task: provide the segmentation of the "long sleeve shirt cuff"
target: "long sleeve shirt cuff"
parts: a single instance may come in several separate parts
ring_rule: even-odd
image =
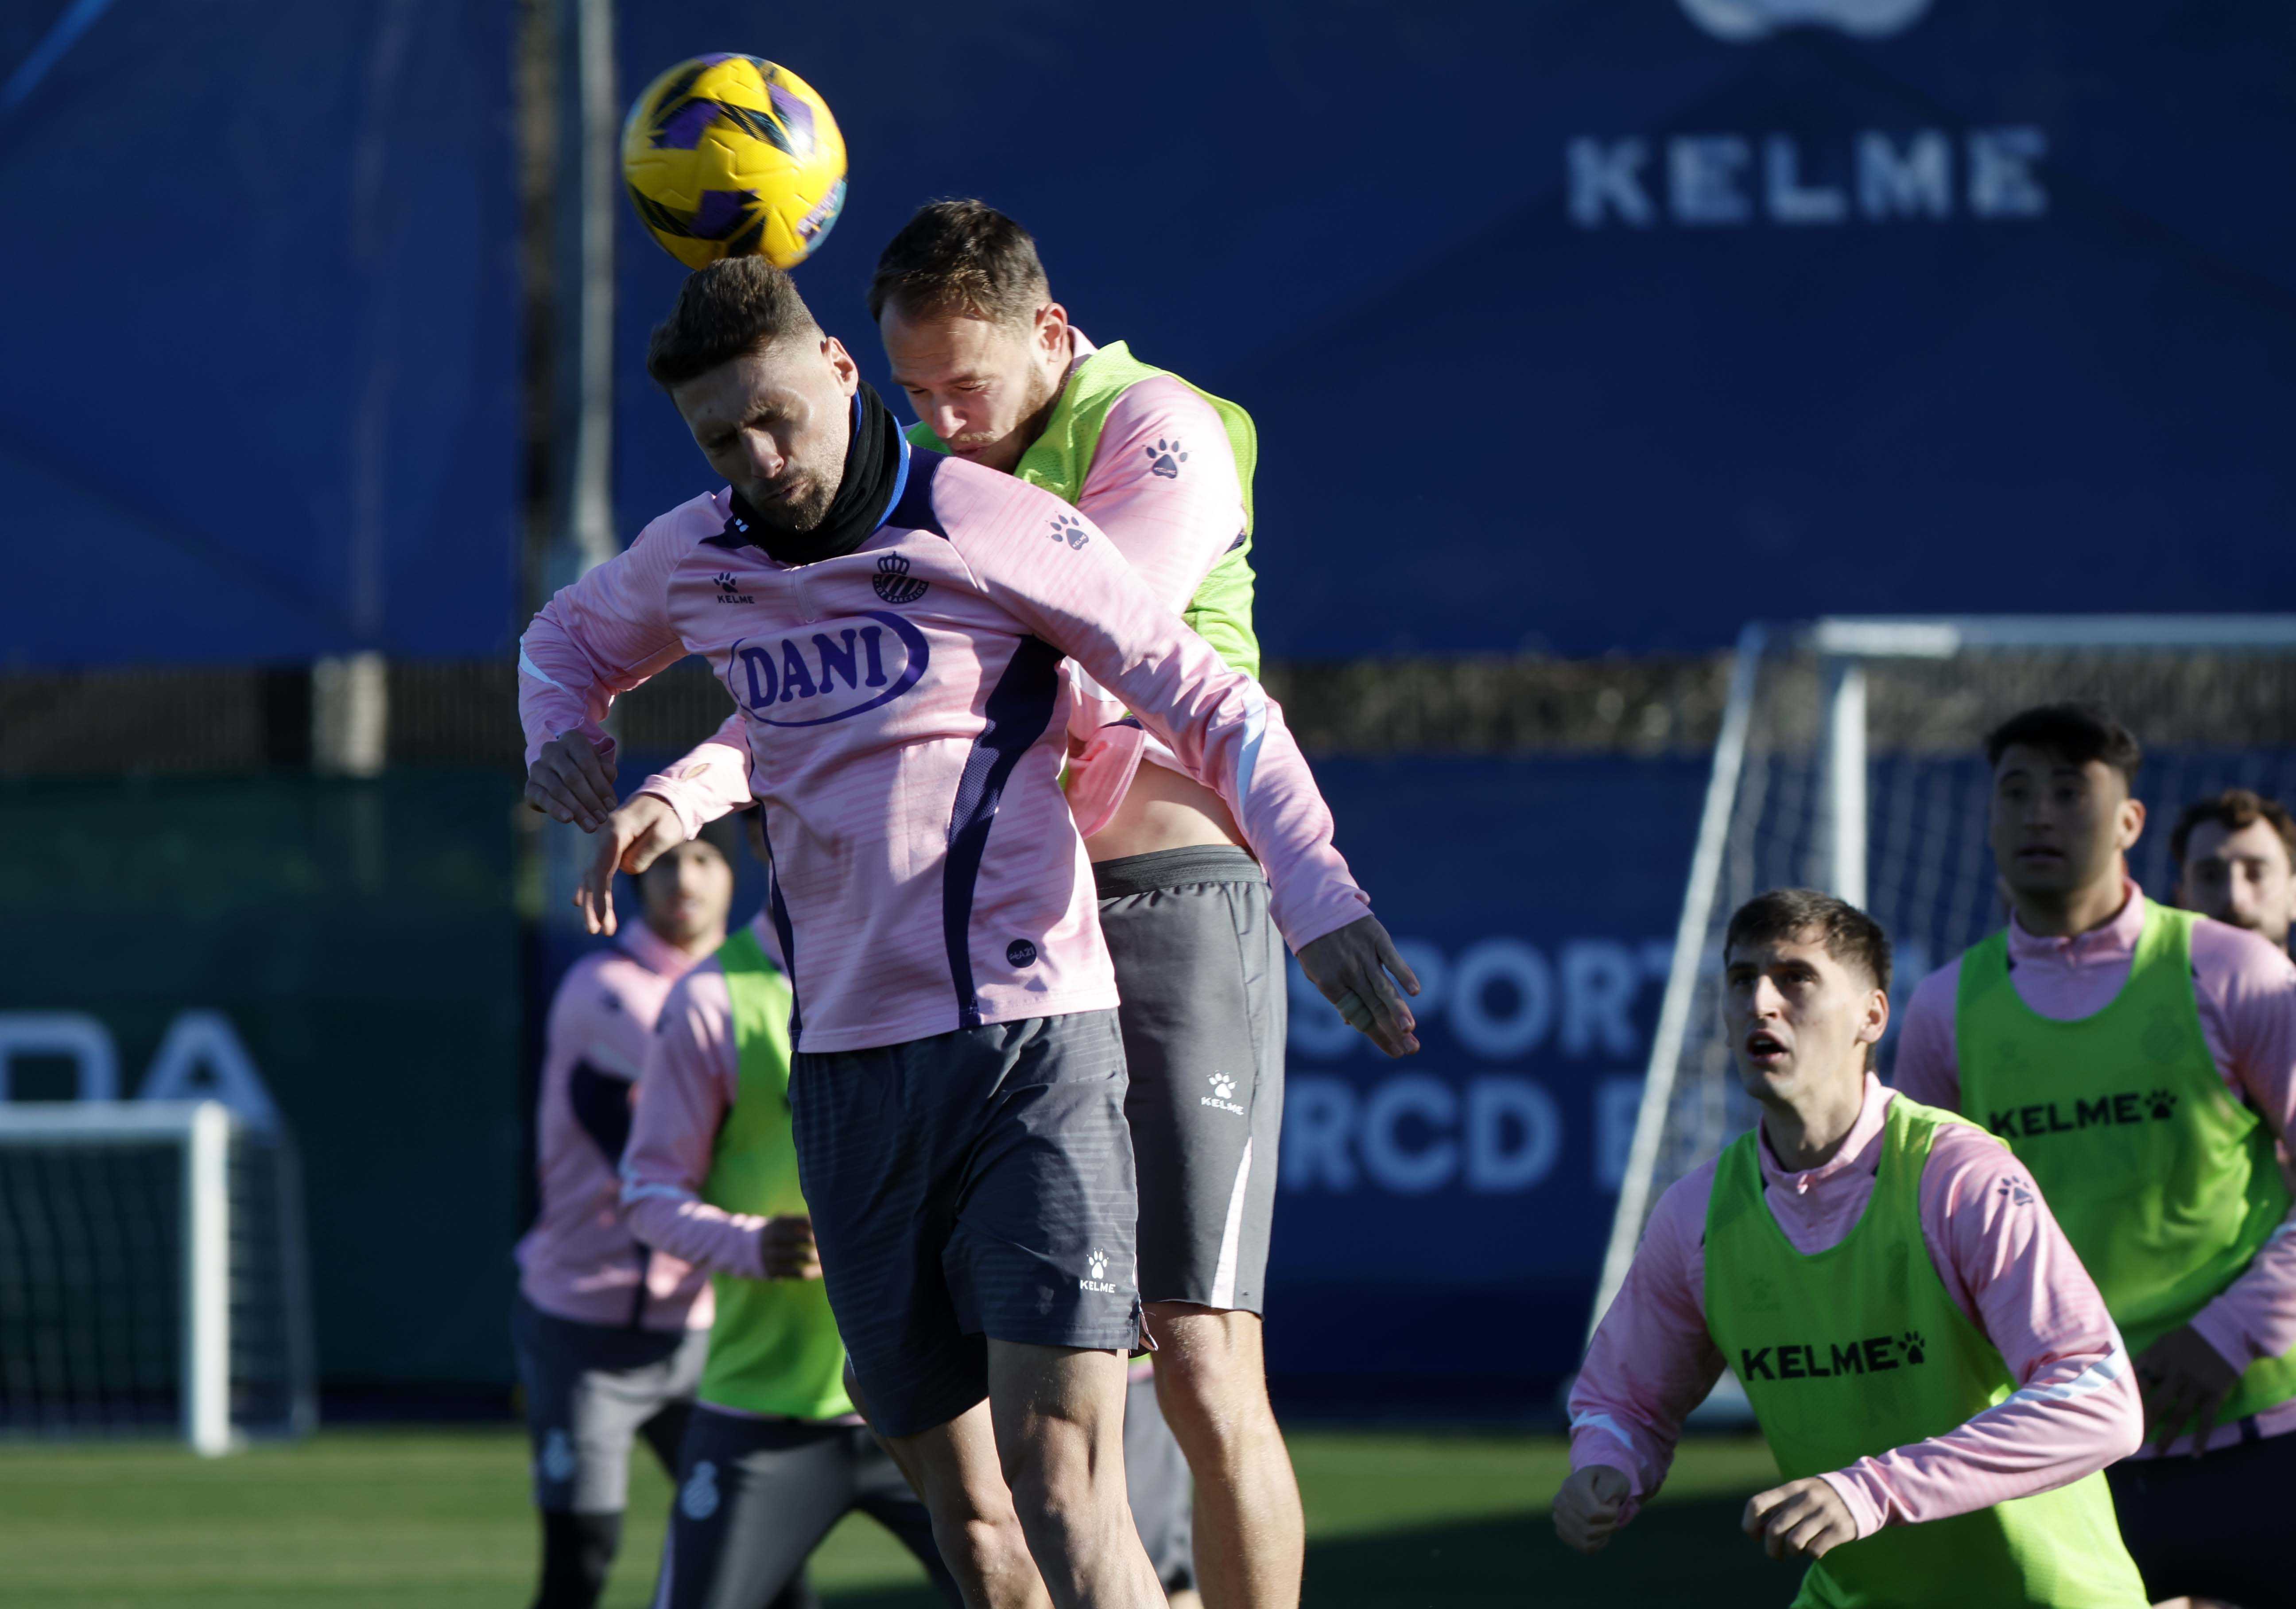
[[[1884,1524],[1884,1510],[1868,1490],[1857,1465],[1841,1471],[1823,1473],[1820,1476],[1841,1498],[1853,1519],[1856,1539],[1862,1539],[1877,1532]]]

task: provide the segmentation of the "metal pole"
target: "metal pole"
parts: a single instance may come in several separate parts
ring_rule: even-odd
[[[1590,1336],[1625,1277],[1639,1242],[1661,1138],[1685,1043],[1706,938],[1722,873],[1723,858],[1744,757],[1766,634],[1762,625],[1750,622],[1742,632],[1734,655],[1730,685],[1706,792],[1686,893],[1621,1189],[1588,1330]]]
[[[1819,850],[1824,861],[1813,880],[1848,903],[1864,908],[1867,902],[1867,669],[1862,659],[1841,654],[1824,660],[1824,717],[1823,742],[1825,762],[1824,796],[1824,830]]]
[[[219,1102],[200,1102],[184,1132],[183,1407],[185,1437],[201,1457],[218,1457],[231,1450],[229,1145],[232,1115]]]

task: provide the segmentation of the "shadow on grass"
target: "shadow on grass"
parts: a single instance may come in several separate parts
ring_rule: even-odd
[[[1696,1605],[1701,1609],[1777,1609],[1792,1599],[1801,1568],[1771,1563],[1738,1531],[1742,1498],[1660,1505],[1640,1515],[1609,1550],[1590,1559],[1570,1553],[1556,1541],[1546,1515],[1525,1515],[1391,1532],[1324,1539],[1308,1547],[1303,1601],[1306,1609],[1442,1609],[1536,1604],[1543,1609],[1613,1609],[1620,1605]],[[824,1594],[838,1609],[939,1609],[939,1600],[923,1588]]]

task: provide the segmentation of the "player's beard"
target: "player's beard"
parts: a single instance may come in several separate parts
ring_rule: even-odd
[[[750,500],[760,523],[780,535],[803,536],[819,529],[834,501],[842,476],[842,464],[832,466],[826,476],[808,472],[800,474],[805,488],[795,499]]]

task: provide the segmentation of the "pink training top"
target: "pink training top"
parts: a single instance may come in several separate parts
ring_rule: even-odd
[[[2257,934],[2206,919],[2194,924],[2190,942],[2195,998],[2202,1035],[2228,1088],[2258,1112],[2276,1137],[2286,1137],[2296,1121],[2296,963]],[[2144,920],[2144,897],[2134,882],[2124,879],[2129,898],[2116,916],[2103,926],[2070,938],[2035,936],[2013,919],[2007,933],[2012,983],[2021,1001],[2042,1016],[2062,1022],[2092,1015],[2112,1002],[2128,978]],[[2296,1349],[2296,1209],[2254,1258],[2248,1268],[2194,1318],[2193,1328],[2236,1367]],[[1892,1084],[1917,1101],[1958,1112],[1962,1105],[1956,1031],[1961,959],[1957,957],[1918,984],[1908,1005],[1892,1071]],[[2259,1413],[2251,1422],[2264,1436],[2296,1429],[2296,1401]],[[2215,1428],[2209,1447],[2229,1445],[2243,1437],[2238,1422]],[[2191,1450],[2189,1435],[2170,1445],[2169,1454]]]
[[[1223,422],[1210,404],[1175,376],[1157,375],[1128,388],[1106,415],[1077,506],[1103,531],[1160,603],[1176,613],[1188,603],[1215,564],[1242,539],[1246,518],[1241,482]],[[1128,712],[1086,679],[1078,687],[1068,729],[1081,746],[1109,727],[1098,746],[1071,757],[1069,793],[1086,831],[1113,810],[1140,758],[1181,769],[1170,750],[1125,719]],[[692,837],[703,824],[750,803],[745,716],[737,710],[710,739],[638,789],[670,803]],[[1072,329],[1071,375],[1098,350],[1082,332]],[[1152,444],[1185,442],[1185,461],[1148,450]]]
[[[764,1278],[758,1235],[766,1219],[758,1215],[731,1213],[698,1199],[711,1167],[718,1130],[740,1093],[740,1071],[728,991],[721,962],[714,955],[685,974],[668,992],[652,1044],[622,1168],[621,1201],[631,1231],[643,1242],[685,1260],[705,1272]],[[774,936],[762,911],[750,927],[768,955],[776,954]]]
[[[704,1275],[679,1258],[648,1251],[622,1220],[619,1170],[631,1131],[633,1087],[643,1074],[663,1001],[694,961],[636,921],[621,928],[617,948],[585,956],[565,975],[551,1005],[536,1117],[540,1209],[536,1223],[517,1246],[521,1291],[536,1308],[582,1323],[672,1331],[710,1325],[713,1303]]]
[[[2011,1397],[1939,1436],[1866,1457],[1822,1476],[1841,1495],[1862,1539],[1883,1526],[1940,1519],[2062,1486],[2128,1455],[2142,1436],[2142,1406],[2120,1338],[2091,1281],[2014,1154],[1980,1130],[1949,1127],[1936,1136],[1918,1192],[1923,1242],[1950,1297],[2001,1354],[2019,1388]],[[1628,1474],[1635,1507],[1662,1483],[1681,1425],[1727,1367],[1705,1326],[1703,1238],[1717,1164],[1705,1163],[1662,1194],[1618,1296],[1599,1324],[1570,1397],[1572,1469],[1607,1464]],[[1777,1164],[1765,1138],[1758,1147],[1767,1206],[1796,1251],[1813,1255],[1839,1244],[1857,1224],[1873,1193],[1890,1091],[1869,1075],[1862,1112],[1835,1157],[1818,1168],[1793,1174]]]
[[[851,554],[787,567],[749,542],[728,490],[695,499],[651,523],[632,547],[555,595],[522,638],[521,710],[531,759],[552,737],[578,729],[610,760],[612,744],[599,724],[612,699],[690,652],[706,656],[739,705],[775,866],[768,907],[797,997],[797,1047],[818,1053],[897,1043],[985,1022],[1113,1007],[1118,1001],[1083,846],[1058,784],[1071,697],[1059,664],[1067,653],[1171,743],[1185,767],[1218,789],[1270,877],[1274,918],[1294,949],[1365,915],[1368,902],[1332,844],[1332,819],[1276,706],[1157,602],[1088,519],[1021,480],[903,444],[906,467],[885,522]]]

